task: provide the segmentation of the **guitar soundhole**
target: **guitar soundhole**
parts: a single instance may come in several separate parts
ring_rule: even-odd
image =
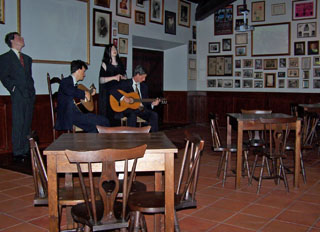
[[[102,183],[102,187],[109,196],[114,190],[116,185],[115,181],[105,181]]]

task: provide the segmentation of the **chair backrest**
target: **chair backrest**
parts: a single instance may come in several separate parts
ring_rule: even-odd
[[[222,145],[222,141],[221,141],[219,128],[217,115],[211,113],[209,114],[210,126],[211,132],[212,144],[213,148],[220,148]]]
[[[57,92],[53,93],[52,89],[52,85],[56,84],[59,85],[60,85],[61,80],[63,77],[62,73],[61,76],[61,78],[57,77],[52,77],[51,79],[49,73],[47,73],[47,80],[48,88],[50,103],[51,114],[52,126],[53,140],[57,139],[56,138],[56,132],[54,128],[56,115],[55,116],[56,111],[56,107],[54,104],[55,101],[54,100],[57,96]]]
[[[65,153],[70,163],[76,163],[80,180],[80,183],[85,201],[87,212],[89,212],[90,221],[94,223],[95,226],[99,226],[99,229],[110,228],[111,224],[113,229],[127,227],[129,223],[126,223],[126,209],[128,198],[131,188],[132,182],[136,167],[137,159],[143,157],[147,146],[146,144],[140,146],[128,149],[106,149],[94,151],[89,151],[83,152],[66,150]],[[114,208],[115,201],[119,190],[119,182],[115,166],[115,161],[124,161],[124,171],[122,202],[121,218],[116,219]],[[102,199],[103,207],[103,214],[102,218],[98,220],[98,217],[96,209],[99,204],[96,196],[93,175],[92,163],[102,163],[102,169],[98,186],[100,197]],[[81,163],[87,167],[89,179],[89,185],[90,193],[87,192],[82,170]],[[134,158],[130,176],[128,176],[129,169],[128,160],[130,160]]]
[[[129,127],[125,126],[113,127],[107,127],[96,125],[98,126],[96,126],[99,133],[149,133],[151,126],[137,127]]]
[[[48,181],[46,169],[39,149],[36,141],[35,140],[34,136],[30,136],[29,140],[30,146],[31,159],[33,176],[35,190],[34,205],[44,205],[48,203],[48,185],[47,183]]]
[[[197,135],[186,132],[186,143],[180,171],[179,179],[176,194],[181,196],[179,197],[180,203],[184,201],[195,202],[196,189],[198,180],[200,159],[204,148],[204,141]]]

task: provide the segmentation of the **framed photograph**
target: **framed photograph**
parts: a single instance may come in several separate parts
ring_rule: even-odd
[[[253,68],[253,59],[243,59],[243,68]]]
[[[119,48],[118,46],[119,50],[119,54],[128,54],[128,39],[126,38],[119,38]]]
[[[277,66],[278,64],[278,59],[264,59],[264,70],[275,70],[279,67]]]
[[[265,76],[265,88],[275,88],[276,86],[276,74],[274,73],[266,73],[264,74]]]
[[[233,5],[232,5],[227,6],[227,7],[219,9],[214,15],[214,35],[220,35],[233,34]]]
[[[218,79],[217,82],[217,86],[218,88],[222,88],[223,86],[223,80],[222,79]]]
[[[94,4],[100,6],[108,8],[110,8],[110,0],[94,0]]]
[[[301,69],[303,70],[307,70],[311,69],[311,57],[302,57],[301,62]]]
[[[310,22],[308,23],[298,23],[297,26],[297,38],[316,37],[316,22]]]
[[[110,12],[98,9],[93,9],[93,46],[104,46],[111,43],[111,33],[112,13]]]
[[[286,4],[284,3],[281,3],[277,4],[272,4],[271,7],[271,15],[274,16],[281,15],[285,15],[286,13]]]
[[[286,68],[286,58],[280,58],[279,61],[279,67],[282,68]]]
[[[248,44],[248,34],[246,33],[242,33],[238,34],[235,34],[235,44],[237,45],[244,44]]]
[[[299,88],[299,79],[288,79],[287,89],[288,88]]]
[[[232,46],[231,40],[232,42],[231,38],[229,39],[222,39],[222,50],[225,51],[231,51],[231,44]]]
[[[299,58],[289,58],[289,68],[295,67],[299,67]]]
[[[191,40],[189,40],[188,47],[188,53],[191,54],[192,54],[193,46],[193,44]]]
[[[309,88],[309,80],[303,80],[302,85],[303,88]]]
[[[113,37],[117,36],[117,29],[113,29]]]
[[[192,50],[192,54],[196,54],[197,52],[197,42],[195,41],[193,41]]]
[[[127,57],[120,57],[121,62],[123,65],[126,71],[127,67]]]
[[[118,47],[118,39],[114,38],[113,41],[113,45],[116,47]]]
[[[241,77],[241,71],[235,71],[235,76],[237,77]]]
[[[244,5],[237,5],[237,16],[242,16],[244,15],[240,12],[242,12],[244,8]]]
[[[235,52],[236,56],[246,56],[247,54],[247,47],[245,46],[236,46],[235,49],[236,51]]]
[[[116,7],[116,13],[119,17],[120,16],[131,18],[131,12],[132,0],[117,0],[116,3],[117,4]]]
[[[208,52],[211,53],[220,53],[220,42],[209,42],[209,48]]]
[[[309,79],[310,78],[310,74],[308,70],[307,71],[303,71],[303,79]]]
[[[279,81],[278,79],[278,87],[281,88],[285,88],[285,80],[284,79],[280,79]]]
[[[294,55],[305,55],[305,43],[304,41],[302,42],[294,42]]]
[[[263,72],[254,72],[254,79],[263,79]]]
[[[165,11],[165,33],[169,34],[176,35],[176,13],[169,11]]]
[[[314,70],[313,75],[315,77],[320,77],[320,68],[314,68],[313,72]]]
[[[235,68],[241,68],[241,60],[235,60]]]
[[[5,0],[0,0],[0,22],[1,24],[5,24],[5,3],[4,5]]]
[[[320,66],[320,56],[315,56],[313,59],[313,65],[316,66]]]
[[[196,37],[197,33],[196,30],[196,26],[192,26],[192,38],[196,40],[197,36]]]
[[[233,74],[233,59],[232,55],[228,55],[226,56],[208,56],[207,59],[207,75],[210,76],[232,76]]]
[[[293,69],[288,69],[287,74],[288,77],[299,77],[299,69],[297,68],[291,68]]]
[[[189,27],[190,27],[190,20],[191,8],[191,4],[188,2],[181,0],[179,0],[178,5],[178,24],[182,26]]]
[[[278,77],[281,78],[285,78],[286,72],[278,72]]]
[[[256,2],[252,2],[251,9],[252,14],[251,15],[251,21],[254,22],[258,22],[265,21],[265,1],[260,1]]]
[[[210,79],[208,80],[207,81],[207,86],[208,88],[212,87],[216,87],[216,79]]]
[[[129,35],[129,24],[120,22],[118,22],[118,34]]]
[[[253,80],[243,80],[243,88],[253,88]]]
[[[320,79],[314,79],[313,82],[313,88],[320,88]]]
[[[241,83],[240,79],[235,79],[234,86],[236,88],[240,88],[241,87]]]
[[[255,59],[255,69],[262,69],[263,65],[262,67],[262,59]]]
[[[319,53],[319,41],[308,41],[308,55],[318,55]]]
[[[145,16],[145,12],[141,11],[135,10],[135,23],[138,24],[145,25],[146,21]]]
[[[149,21],[154,23],[163,24],[164,6],[164,0],[149,0]]]
[[[144,0],[136,0],[136,6],[143,8],[144,8]]]
[[[258,80],[254,80],[254,88],[263,88],[263,81]]]
[[[316,17],[317,7],[317,0],[306,0],[304,1],[293,1],[292,4],[292,20],[313,19],[317,18]]]
[[[223,88],[233,88],[233,79],[226,79],[224,80],[223,81]]]
[[[253,70],[251,69],[243,69],[243,78],[253,78]]]
[[[189,69],[196,69],[196,59],[189,59],[189,66],[188,64]]]

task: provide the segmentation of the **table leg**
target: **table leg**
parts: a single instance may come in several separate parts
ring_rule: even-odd
[[[165,153],[165,231],[168,232],[174,232],[174,154],[172,153]]]
[[[243,135],[243,123],[244,122],[240,121],[238,123],[238,127],[237,144],[237,155],[236,172],[236,176],[235,187],[236,189],[240,188],[241,175],[242,165],[242,153]]]
[[[155,191],[161,191],[163,190],[162,179],[162,172],[155,172]],[[161,230],[161,221],[160,223],[161,215],[159,214],[155,214],[154,219],[154,231],[156,232],[160,232]]]
[[[294,181],[294,188],[298,188],[299,187],[299,183],[300,167],[300,161],[301,143],[301,120],[297,120],[296,123],[296,131],[295,148],[295,164]]]
[[[231,117],[227,116],[227,145],[230,146],[231,146],[232,140],[231,142],[232,138],[232,128],[230,122],[230,118]]]
[[[59,230],[59,223],[58,206],[57,177],[57,173],[56,156],[54,155],[48,155],[47,158],[47,163],[48,183],[48,198],[49,218],[49,231],[52,232],[58,232]]]

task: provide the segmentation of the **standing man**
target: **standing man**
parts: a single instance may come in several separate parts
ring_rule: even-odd
[[[0,56],[0,79],[2,83],[9,92],[11,96],[12,108],[12,137],[13,155],[14,161],[19,162],[24,160],[29,154],[29,142],[27,137],[31,132],[33,109],[35,98],[35,94],[34,81],[32,77],[32,59],[28,55],[21,53],[21,49],[25,46],[24,39],[18,32],[10,32],[5,37],[5,43],[9,46],[10,50]]]
[[[82,129],[87,132],[97,133],[96,125],[105,126],[109,126],[109,122],[108,119],[100,115],[96,115],[92,113],[83,113],[79,110],[75,104],[74,99],[90,99],[91,97],[89,91],[84,91],[77,88],[77,82],[84,79],[87,66],[85,62],[80,60],[75,60],[71,62],[71,75],[67,77],[62,79],[60,85],[58,92],[58,96],[57,117],[55,128],[57,130],[72,130],[73,126],[74,125]],[[91,96],[95,95],[95,88],[91,94]]]
[[[133,103],[134,99],[123,96],[118,90],[119,89],[124,91],[128,93],[133,92],[138,92],[139,95],[143,103],[140,108],[136,110],[132,109],[128,109],[116,116],[120,118],[126,115],[127,119],[127,125],[132,127],[136,127],[137,120],[137,116],[149,122],[151,128],[151,132],[155,132],[158,131],[158,114],[152,110],[156,106],[160,103],[160,99],[157,99],[152,102],[143,102],[143,99],[148,98],[148,86],[144,82],[147,76],[147,74],[141,65],[139,65],[135,68],[133,77],[134,78],[120,81],[118,86],[111,91],[111,93],[119,102],[123,100],[128,103]]]

